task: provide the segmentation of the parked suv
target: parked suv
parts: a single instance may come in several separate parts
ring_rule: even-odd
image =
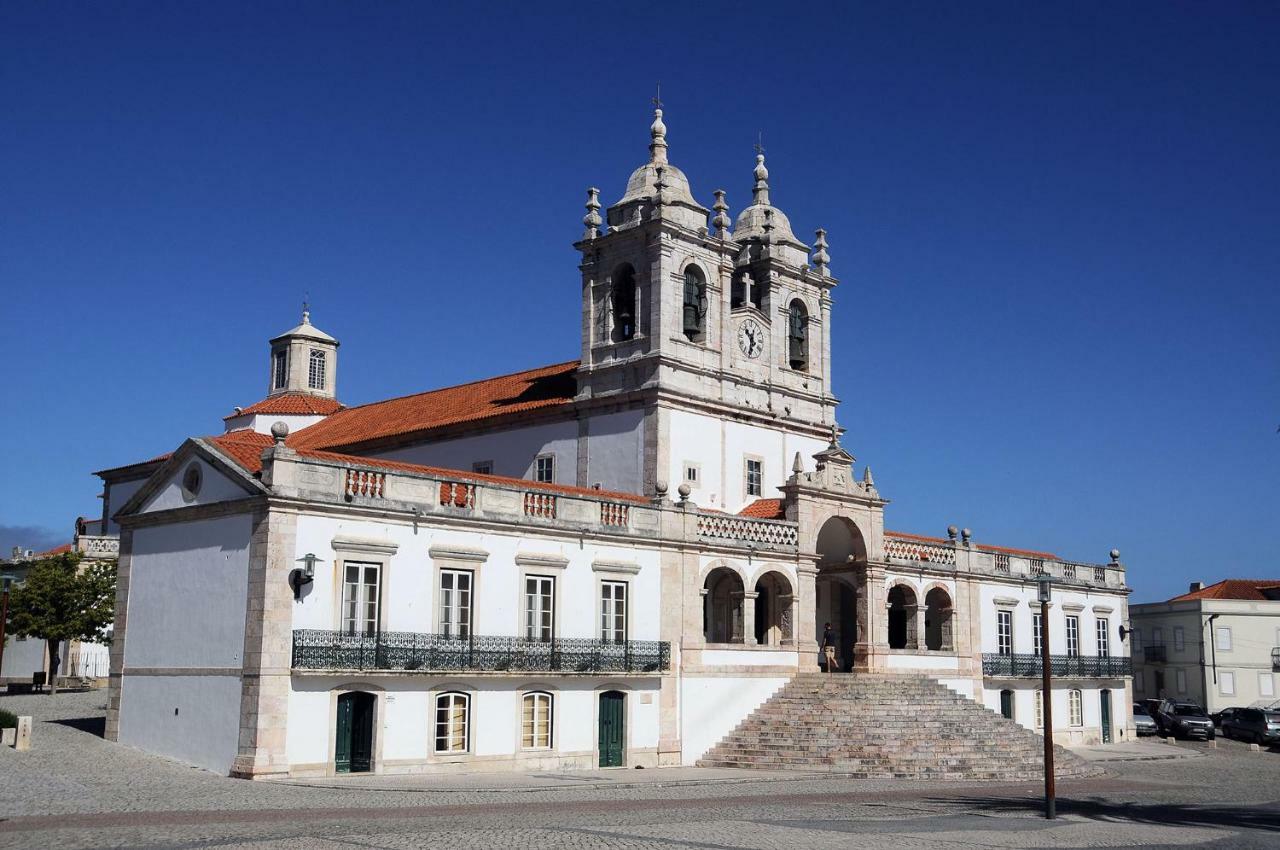
[[[1224,737],[1233,738],[1260,744],[1280,743],[1280,712],[1259,709],[1241,708],[1222,719],[1222,733]]]
[[[1172,735],[1176,738],[1199,738],[1207,740],[1215,739],[1215,729],[1213,721],[1201,707],[1193,703],[1165,700],[1161,704],[1156,720],[1161,732],[1166,735]]]
[[[1142,703],[1135,703],[1133,706],[1133,717],[1135,730],[1138,736],[1155,735],[1159,731],[1155,721]]]

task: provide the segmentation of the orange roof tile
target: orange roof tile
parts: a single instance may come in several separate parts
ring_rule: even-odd
[[[401,437],[461,423],[472,423],[517,413],[569,404],[577,393],[575,373],[579,364],[577,360],[469,383],[343,409],[302,431],[290,443],[299,448],[337,450],[395,437]]]
[[[999,546],[974,542],[973,546],[980,549],[1006,553],[1033,558],[1038,558],[1061,561],[1060,557],[1052,553]],[[902,532],[890,531],[886,530],[885,535],[889,537],[902,538],[925,542],[946,544],[953,542],[948,539]]]
[[[54,556],[69,553],[73,551],[73,547],[71,543],[67,543],[58,546],[46,551],[35,553],[34,557],[38,558]]]
[[[330,415],[344,408],[338,400],[301,393],[285,393],[269,397],[238,411],[225,416],[224,421],[242,416],[255,414],[302,415]]]
[[[1280,600],[1280,579],[1226,579],[1196,591],[1192,591],[1167,600],[1172,602],[1208,599],[1253,600],[1257,601]],[[1272,591],[1270,595],[1263,591]]]
[[[784,501],[779,498],[762,498],[750,503],[737,513],[740,516],[765,519],[785,519]]]

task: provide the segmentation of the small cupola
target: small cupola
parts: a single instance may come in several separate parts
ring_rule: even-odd
[[[309,308],[304,304],[301,323],[270,341],[271,355],[268,397],[288,393],[300,393],[329,398],[336,398],[337,339],[311,325]]]

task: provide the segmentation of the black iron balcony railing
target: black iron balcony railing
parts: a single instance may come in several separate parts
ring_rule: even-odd
[[[1072,656],[1053,654],[1050,658],[1051,675],[1055,677],[1102,678],[1117,678],[1131,675],[1132,670],[1130,658],[1124,657]],[[1042,660],[1040,655],[1028,653],[1007,655],[988,653],[983,655],[983,672],[985,676],[1019,678],[1039,678],[1042,674]]]
[[[325,669],[448,672],[656,673],[670,669],[670,643],[655,641],[608,642],[594,639],[555,639],[549,642],[519,637],[474,635],[462,638],[430,633],[388,632],[354,635],[339,631],[301,629],[293,631],[292,666],[296,669],[319,670]]]
[[[1164,645],[1152,645],[1143,647],[1144,661],[1148,663],[1163,663],[1167,662],[1167,647]]]

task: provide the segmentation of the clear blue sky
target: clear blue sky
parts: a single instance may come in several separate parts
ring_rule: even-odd
[[[1137,601],[1171,596],[1192,580],[1280,575],[1276,546],[1280,444],[1280,110],[1280,6],[1272,4],[670,4],[591,5],[394,3],[6,3],[0,6],[0,260],[4,415],[0,420],[0,545],[66,540],[74,517],[100,510],[92,470],[154,456],[191,435],[217,432],[222,414],[265,395],[267,338],[292,325],[308,292],[317,324],[341,338],[340,397],[352,404],[571,358],[578,353],[579,278],[573,249],[589,184],[612,203],[646,152],[652,85],[661,79],[672,157],[705,205],[723,187],[734,213],[748,201],[756,131],[764,132],[774,198],[803,238],[826,226],[837,289],[834,361],[847,447],[875,469],[893,529],[939,534],[949,522],[973,527],[977,540],[1048,549],[1077,560],[1104,560],[1112,545],[1122,549]]]

